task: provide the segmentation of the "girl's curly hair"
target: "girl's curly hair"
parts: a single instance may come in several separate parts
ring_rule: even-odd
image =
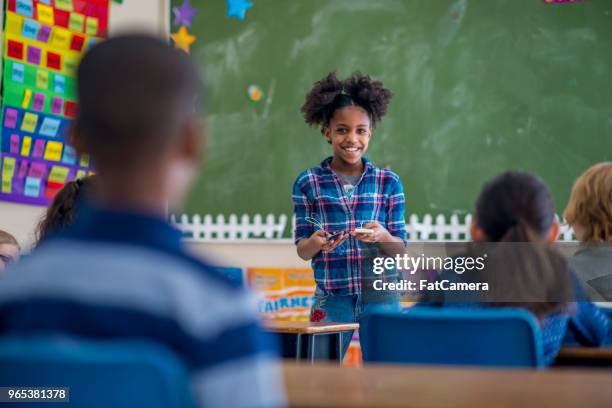
[[[358,106],[364,109],[369,115],[372,127],[378,123],[386,113],[389,102],[393,94],[390,90],[384,87],[381,81],[374,80],[368,75],[364,75],[359,72],[355,72],[349,77],[343,80],[339,80],[335,72],[330,72],[327,76],[315,83],[313,87],[306,96],[305,102],[301,108],[306,123],[310,126],[317,126],[326,127],[337,109],[349,106]]]

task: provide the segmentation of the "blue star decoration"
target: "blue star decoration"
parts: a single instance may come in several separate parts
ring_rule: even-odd
[[[191,24],[191,19],[197,14],[197,10],[190,5],[189,0],[184,0],[183,4],[179,7],[174,7],[173,10],[175,17],[175,25],[184,25],[190,28]]]
[[[242,22],[245,18],[246,14],[246,10],[252,7],[252,3],[246,0],[226,0],[228,8],[226,14],[227,18],[235,17]]]

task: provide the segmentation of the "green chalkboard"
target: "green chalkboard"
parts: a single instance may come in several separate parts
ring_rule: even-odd
[[[357,69],[381,80],[395,93],[387,116],[373,134],[368,157],[380,166],[389,166],[401,176],[406,191],[407,214],[469,213],[483,181],[506,169],[524,169],[541,176],[552,188],[559,211],[564,207],[574,179],[590,164],[612,158],[612,0],[597,0],[551,5],[541,0],[255,0],[244,21],[227,18],[225,0],[191,0],[198,11],[188,31],[198,37],[191,50],[208,81],[209,101],[206,116],[210,135],[206,164],[185,209],[187,213],[212,214],[291,214],[291,186],[299,171],[317,164],[332,151],[317,129],[307,128],[298,110],[313,83],[334,68],[342,77]],[[255,83],[265,92],[261,102],[250,102],[246,89]],[[172,7],[183,2],[172,0]]]

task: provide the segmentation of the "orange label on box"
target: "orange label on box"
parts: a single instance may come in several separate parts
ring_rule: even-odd
[[[313,295],[316,284],[313,278],[313,270],[304,268],[247,268],[247,277],[249,284],[259,296],[258,309],[261,315],[267,319],[292,320],[308,320],[312,303]]]

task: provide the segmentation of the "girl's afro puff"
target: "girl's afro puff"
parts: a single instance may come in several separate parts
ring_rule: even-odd
[[[343,81],[338,79],[335,72],[330,72],[327,76],[315,83],[313,87],[307,95],[305,102],[301,109],[306,123],[310,126],[327,126],[337,109],[347,106],[359,106],[368,112],[373,128],[379,122],[386,113],[389,102],[393,94],[390,90],[384,87],[381,81],[371,79],[369,75],[363,75],[357,71]]]

